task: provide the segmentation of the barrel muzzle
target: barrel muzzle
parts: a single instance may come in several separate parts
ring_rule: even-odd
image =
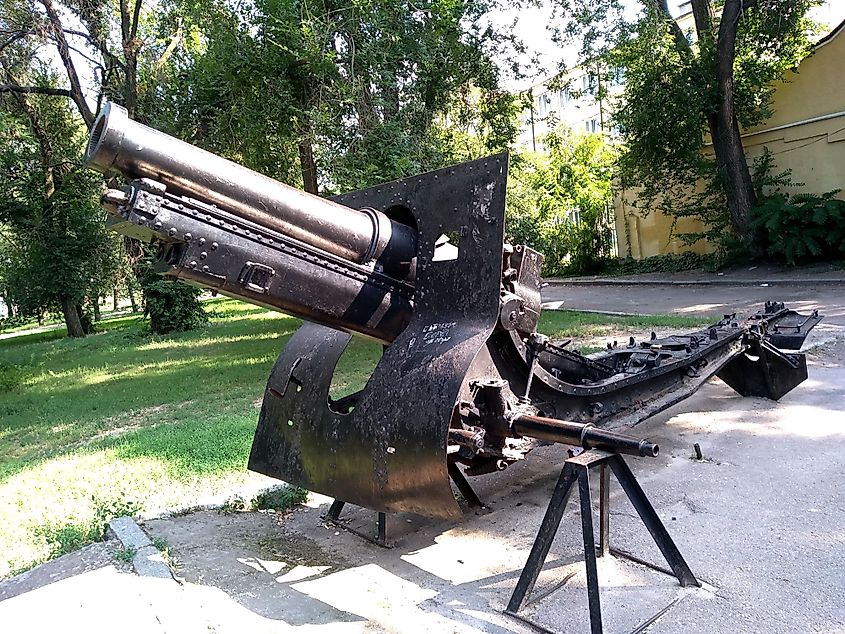
[[[127,110],[121,106],[111,102],[107,102],[94,122],[86,149],[84,160],[87,167],[104,173],[110,171],[120,151],[124,138],[124,130],[129,119]]]

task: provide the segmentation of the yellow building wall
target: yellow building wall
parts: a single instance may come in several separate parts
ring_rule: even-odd
[[[773,173],[778,174],[788,169],[792,171],[792,182],[804,184],[791,191],[798,192],[821,193],[837,189],[845,189],[845,82],[842,71],[845,66],[845,25],[841,25],[802,62],[797,73],[790,72],[778,86],[774,96],[772,117],[762,125],[743,132],[743,141],[749,162],[762,155],[765,147],[773,154],[775,165]],[[702,231],[702,223],[685,219],[673,229],[673,219],[657,210],[643,215],[635,205],[636,192],[618,192],[615,201],[618,255],[640,258],[661,254],[692,250],[700,253],[712,250],[710,245],[700,242],[691,247],[684,246],[673,234]],[[845,198],[845,193],[840,192],[839,197]]]

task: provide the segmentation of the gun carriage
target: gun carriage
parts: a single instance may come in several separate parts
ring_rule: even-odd
[[[806,359],[797,350],[820,316],[801,316],[774,301],[745,322],[730,314],[708,328],[680,336],[629,342],[586,357],[538,333],[542,255],[526,246],[505,244],[504,218],[508,155],[501,154],[327,199],[307,194],[133,121],[121,107],[107,103],[93,129],[86,157],[91,168],[123,174],[129,183],[102,196],[115,230],[159,245],[159,266],[162,274],[306,319],[280,354],[268,381],[249,461],[249,469],[379,512],[410,512],[437,518],[456,518],[461,512],[450,485],[450,475],[469,499],[475,499],[464,477],[494,472],[524,458],[538,444],[561,443],[638,456],[657,456],[658,446],[619,432],[682,400],[715,374],[742,395],[779,399],[807,377]],[[353,334],[382,342],[384,353],[364,389],[336,401],[328,394],[335,366]]]

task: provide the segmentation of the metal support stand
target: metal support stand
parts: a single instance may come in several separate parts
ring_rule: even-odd
[[[592,634],[603,633],[596,557],[611,554],[626,555],[609,547],[609,498],[610,470],[614,474],[669,565],[682,587],[702,585],[695,577],[628,466],[620,455],[592,449],[566,460],[531,552],[507,607],[505,613],[522,620],[518,613],[524,606],[535,585],[556,534],[566,506],[577,481],[579,492],[591,628]],[[589,472],[597,466],[600,471],[599,549],[595,547]]]
[[[386,512],[377,512],[377,529],[375,538],[352,527],[347,523],[340,521],[339,516],[347,502],[335,499],[332,503],[328,511],[324,517],[325,521],[333,524],[381,547],[386,548],[392,547],[386,544]]]
[[[482,508],[484,505],[471,486],[457,464],[453,460],[448,460],[448,471],[449,475],[464,498],[469,506],[473,508]]]
[[[324,518],[324,520],[356,535],[381,547],[391,548],[386,541],[386,512],[377,512],[377,530],[375,538],[352,527],[347,522],[342,522],[339,518],[346,502],[335,498]],[[448,473],[470,507],[477,508],[482,508],[483,504],[456,463],[450,460],[448,464]]]

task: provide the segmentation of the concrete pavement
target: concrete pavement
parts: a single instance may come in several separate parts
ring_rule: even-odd
[[[826,317],[823,323],[845,326],[845,285],[814,285],[808,281],[774,286],[746,285],[724,286],[683,286],[659,284],[641,285],[608,285],[597,282],[589,284],[570,284],[561,282],[550,284],[543,289],[543,300],[565,309],[646,314],[704,315],[718,317],[727,312],[737,312],[741,315],[749,315],[761,309],[766,300],[784,301],[789,308],[805,312],[817,309]]]

